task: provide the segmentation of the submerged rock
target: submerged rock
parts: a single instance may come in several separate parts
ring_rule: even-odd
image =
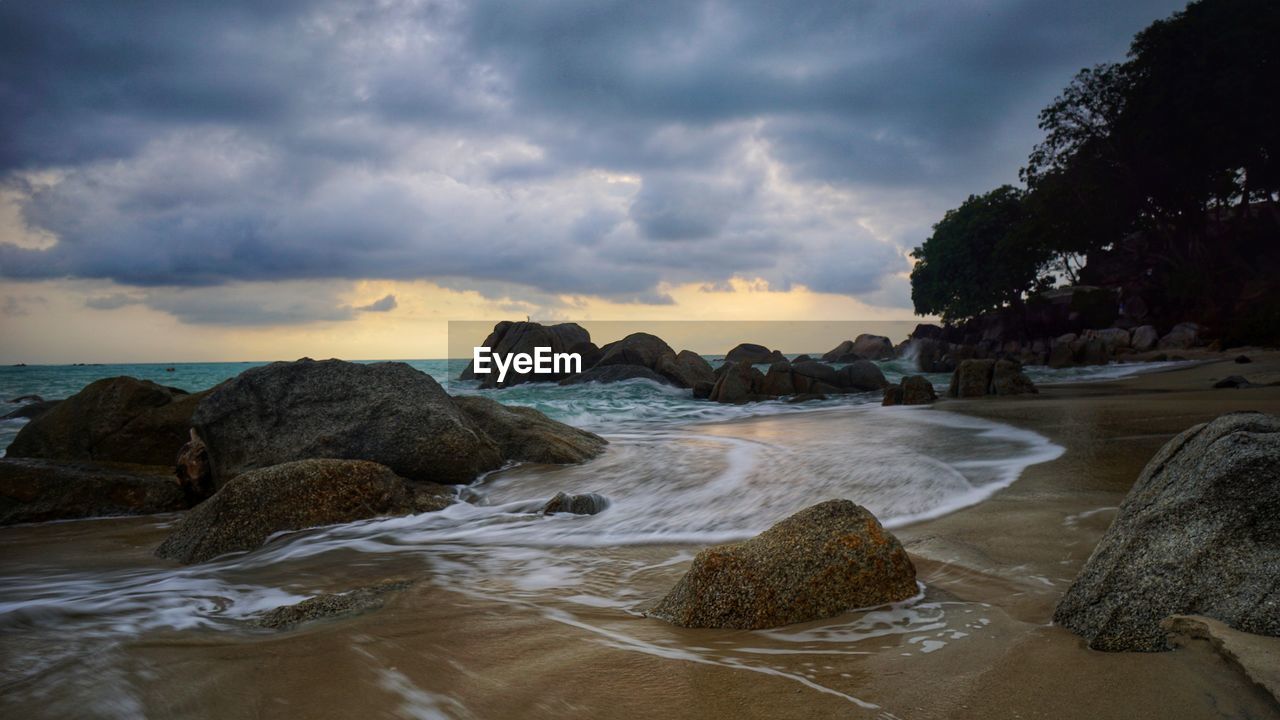
[[[1172,614],[1207,615],[1247,633],[1280,636],[1280,417],[1254,413],[1232,413],[1189,429],[1166,444],[1148,463],[1121,506],[1118,515],[1059,604],[1054,615],[1055,622],[1085,637],[1092,649],[1114,651],[1156,651],[1169,649],[1160,622]]]
[[[707,548],[696,556],[687,574],[648,613],[680,626],[749,629],[768,628],[833,616],[847,611],[906,599],[916,594],[915,569],[899,541],[864,508],[846,500],[831,500],[808,508],[790,516],[754,538],[741,543]]]
[[[190,511],[157,549],[156,555],[188,564],[205,561],[227,553],[257,549],[274,533],[349,522],[386,515],[402,515],[441,509],[451,503],[449,490],[439,486],[409,482],[384,465],[360,460],[314,459],[286,463],[243,473],[222,486],[214,495]]]
[[[187,439],[191,415],[206,393],[193,394],[130,377],[123,376],[102,379],[89,384],[79,392],[35,417],[21,429],[5,453],[7,457],[17,457],[130,463],[148,465],[170,465]]]
[[[503,458],[496,444],[458,407],[433,378],[401,362],[359,364],[336,360],[314,361],[305,359],[294,362],[279,362],[249,370],[219,386],[200,403],[191,423],[207,448],[211,476],[217,488],[243,472],[297,460],[324,458],[366,460],[379,463],[410,480],[448,484],[468,483],[480,473],[503,465]]]
[[[346,592],[321,594],[295,604],[276,608],[263,615],[254,623],[261,627],[278,630],[286,630],[311,621],[349,616],[381,608],[385,604],[387,594],[406,589],[414,583],[410,580],[389,580],[376,584],[357,588]]]
[[[563,513],[569,513],[583,515],[592,515],[597,514],[609,506],[609,501],[603,496],[597,493],[569,494],[559,492],[542,507],[542,514]]]
[[[172,476],[168,467],[37,459],[0,458],[0,525],[93,517],[149,514],[183,510],[191,505]]]
[[[533,408],[503,405],[487,397],[455,397],[455,404],[497,444],[504,458],[511,460],[551,464],[580,463],[600,455],[607,442],[598,435],[555,421]]]

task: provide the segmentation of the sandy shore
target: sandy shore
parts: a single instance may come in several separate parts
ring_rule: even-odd
[[[885,619],[858,614],[786,629],[784,634],[682,629],[613,608],[526,601],[516,593],[497,597],[480,584],[422,582],[397,595],[380,611],[282,634],[199,631],[148,633],[95,658],[78,658],[80,692],[37,697],[28,691],[0,704],[20,717],[82,716],[84,695],[100,698],[100,710],[137,710],[152,717],[285,718],[405,717],[922,718],[1280,718],[1280,706],[1205,646],[1157,654],[1106,654],[1088,650],[1078,637],[1048,624],[1054,605],[1110,522],[1115,509],[1150,456],[1177,432],[1224,412],[1253,409],[1280,413],[1280,388],[1209,390],[1213,380],[1237,373],[1259,381],[1280,380],[1280,353],[1255,354],[1250,366],[1221,362],[1105,383],[1047,387],[1036,397],[943,402],[933,408],[891,408],[885,412],[959,412],[1035,430],[1066,449],[1059,459],[1031,467],[1017,482],[979,505],[895,530],[911,552],[928,592],[914,616]],[[107,557],[142,564],[165,532],[146,518],[38,526],[4,536],[9,563],[65,551],[69,563]],[[686,568],[669,558],[698,548],[647,546],[599,550],[598,584],[609,585],[623,571],[654,598],[664,592]],[[373,564],[356,552],[292,568],[312,583],[343,591],[360,579],[424,575],[419,558],[394,558]],[[718,432],[764,437],[801,432],[857,432],[818,413],[727,423]]]

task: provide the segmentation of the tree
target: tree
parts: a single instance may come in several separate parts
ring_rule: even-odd
[[[948,211],[934,227],[933,235],[911,253],[917,262],[911,274],[912,298],[916,313],[940,315],[947,323],[958,322],[1021,300],[1024,293],[1040,285],[1040,273],[1048,258],[1042,247],[1030,242],[1025,232],[1026,208],[1024,191],[1006,184],[983,195],[969,197],[959,208]]]

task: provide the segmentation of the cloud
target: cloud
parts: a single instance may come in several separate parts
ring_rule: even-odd
[[[144,298],[140,298],[124,293],[113,293],[108,295],[91,297],[85,301],[85,306],[92,309],[105,310],[112,310],[131,305],[140,304],[144,302]]]
[[[397,301],[394,294],[389,294],[382,298],[366,305],[356,307],[355,309],[359,311],[381,313],[389,312],[397,307]]]
[[[990,4],[837,2],[791,6],[678,1],[525,3],[487,0],[146,2],[120,4],[0,2],[0,179],[30,232],[58,238],[52,246],[0,240],[0,276],[11,279],[98,278],[145,291],[145,304],[193,323],[326,322],[350,318],[357,310],[293,281],[430,279],[554,310],[562,297],[589,296],[634,303],[670,303],[663,286],[691,282],[721,288],[733,277],[759,277],[777,289],[796,285],[906,306],[903,250],[919,243],[942,212],[973,193],[1010,180],[1036,137],[1035,114],[1081,66],[1121,57],[1133,32],[1181,6],[1175,1],[1057,3],[1002,0]],[[99,309],[140,296],[131,291],[87,301]]]

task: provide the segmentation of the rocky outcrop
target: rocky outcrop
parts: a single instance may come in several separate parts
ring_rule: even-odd
[[[634,365],[611,365],[595,367],[582,373],[572,375],[560,381],[559,385],[565,386],[582,384],[592,382],[606,384],[640,379],[663,385],[672,385],[671,380],[645,367]]]
[[[901,405],[920,405],[933,403],[937,398],[935,390],[931,382],[925,377],[917,375],[903,377],[900,381],[899,385],[886,388],[882,404],[886,406]]]
[[[1112,651],[1160,651],[1168,648],[1160,622],[1172,614],[1206,615],[1244,632],[1280,636],[1280,418],[1258,413],[1233,413],[1191,428],[1164,445],[1146,466],[1120,508],[1116,518],[1056,608],[1054,621],[1086,638],[1091,648]]]
[[[1133,329],[1131,333],[1131,347],[1138,352],[1145,352],[1155,348],[1159,339],[1159,334],[1155,327],[1148,325],[1144,325]]]
[[[656,372],[665,358],[675,359],[676,353],[667,343],[657,336],[647,333],[639,332],[628,335],[620,340],[604,345],[601,349],[603,355],[595,367],[603,367],[613,365],[623,365],[640,366]]]
[[[577,352],[583,357],[583,369],[588,369],[587,357],[597,355],[598,351],[590,341],[589,332],[573,322],[546,326],[536,322],[520,322],[504,321],[497,324],[482,345],[491,349],[493,353],[505,356],[512,353],[526,353],[532,355],[537,347],[547,347],[554,353]],[[513,368],[508,371],[501,383],[497,380],[498,372],[491,372],[477,376],[471,362],[460,375],[461,379],[478,379],[482,388],[507,387],[534,381],[554,381],[567,376],[567,374],[550,374],[518,373]]]
[[[603,496],[596,493],[574,494],[567,494],[561,491],[551,498],[542,508],[542,514],[567,513],[582,515],[592,515],[597,514],[609,506],[609,501]]]
[[[741,404],[768,398],[756,390],[763,384],[764,376],[748,359],[735,363],[727,363],[717,370],[718,377],[709,395],[709,399],[715,402],[730,404]]]
[[[728,351],[725,356],[725,362],[733,363],[744,362],[751,364],[767,364],[786,360],[785,356],[778,350],[772,350],[762,345],[751,343],[741,343]]]
[[[891,359],[895,357],[894,348],[890,338],[865,333],[859,335],[853,341],[847,340],[842,342],[834,348],[823,355],[822,361],[832,363],[844,363],[853,362],[860,359],[875,360]]]
[[[264,614],[253,623],[260,627],[277,630],[288,630],[306,622],[352,616],[384,607],[388,595],[409,588],[414,582],[409,580],[389,580],[377,584],[361,587],[342,593],[328,593],[317,595],[295,604],[276,608]]]
[[[874,363],[861,359],[841,369],[819,362],[790,363],[783,360],[772,363],[767,373],[762,373],[748,361],[726,364],[716,371],[717,380],[709,392],[709,399],[717,402],[739,404],[799,394],[808,395],[820,395],[875,391],[879,391],[888,385],[882,372]]]
[[[685,576],[648,613],[683,627],[754,629],[768,628],[834,616],[850,610],[903,600],[916,594],[915,570],[902,545],[866,509],[846,500],[831,500],[800,511],[746,542],[709,548],[699,552]]]
[[[221,487],[240,473],[297,460],[324,458],[366,460],[384,464],[397,474],[415,481],[455,484],[471,482],[479,473],[502,466],[503,457],[497,445],[461,410],[433,378],[401,362],[358,364],[336,360],[316,361],[305,359],[294,362],[279,362],[249,370],[219,386],[203,400],[190,421],[206,447],[213,486]]]
[[[969,398],[990,395],[1008,395],[1033,394],[1038,392],[1034,384],[1022,371],[1019,363],[1007,360],[973,359],[963,361],[953,374],[947,395],[956,398]]]
[[[821,361],[829,363],[842,363],[851,362],[858,359],[865,359],[853,351],[855,341],[849,340],[844,340],[833,349],[828,351],[821,356]]]
[[[123,376],[95,381],[74,395],[34,418],[22,428],[5,453],[10,457],[130,463],[148,465],[170,465],[187,439],[192,414],[205,393],[191,394],[151,382]]]
[[[290,462],[243,473],[223,485],[216,494],[187,513],[155,552],[158,556],[188,564],[206,561],[227,553],[258,549],[274,534],[348,522],[386,515],[401,515],[440,509],[450,503],[450,492],[440,486],[409,482],[381,464],[358,460],[315,459]]]
[[[1182,350],[1191,348],[1199,344],[1203,328],[1196,323],[1184,322],[1173,327],[1171,331],[1160,339],[1157,347],[1162,350]]]
[[[564,464],[581,463],[600,454],[607,442],[598,435],[555,421],[533,408],[504,405],[485,397],[454,397],[455,404],[496,443],[503,457],[507,460],[552,464]]]
[[[183,510],[191,506],[166,466],[160,467],[73,461],[5,458],[0,460],[0,525],[93,517],[148,514]]]

